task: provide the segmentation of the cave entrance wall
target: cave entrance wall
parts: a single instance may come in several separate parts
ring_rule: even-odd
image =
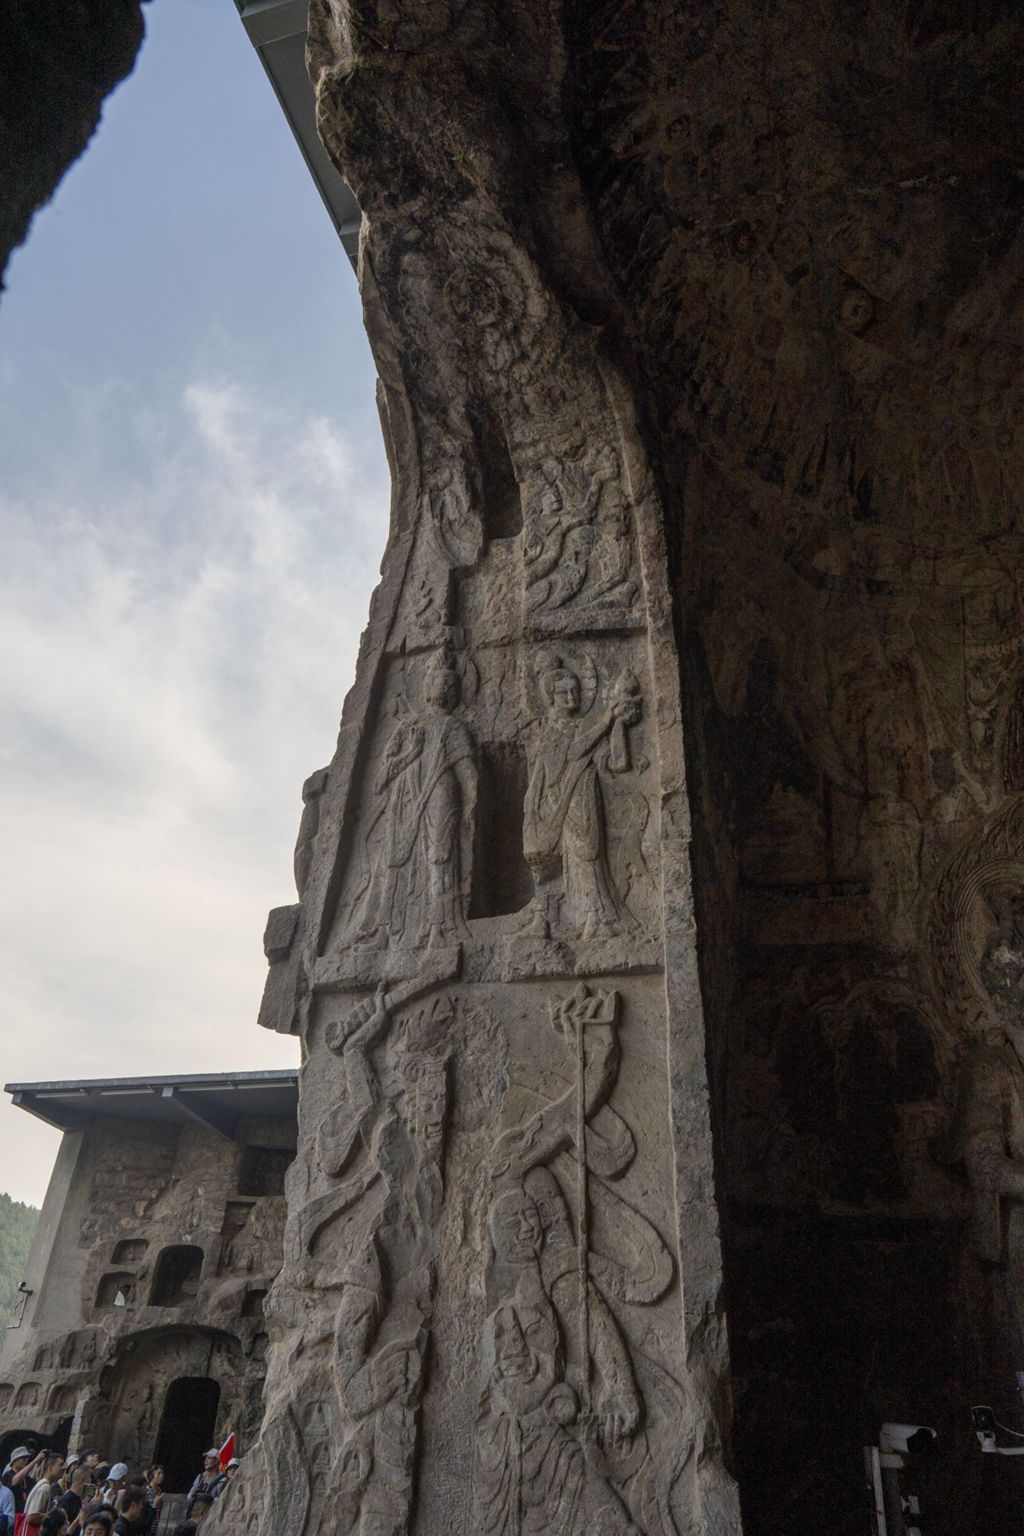
[[[323,136],[368,210],[362,280],[398,477],[392,549],[336,771],[309,782],[300,866],[313,883],[307,911],[279,914],[267,937],[273,967],[263,1020],[309,1032],[306,1152],[291,1180],[292,1210],[308,1208],[320,1170],[345,1153],[346,1126],[327,1124],[331,1065],[354,1029],[334,1003],[307,1004],[319,968],[326,995],[414,983],[401,967],[323,965],[363,891],[344,886],[374,812],[368,769],[385,749],[374,719],[401,720],[407,683],[422,693],[430,654],[457,659],[459,706],[500,763],[520,726],[502,714],[522,653],[553,639],[581,694],[635,676],[660,767],[680,657],[709,1073],[738,1401],[737,1448],[749,1530],[858,1526],[859,1444],[883,1417],[921,1413],[953,1447],[934,1529],[959,1530],[985,1497],[962,1412],[979,1395],[1009,1413],[1009,1369],[1021,1360],[1016,1206],[990,1184],[1017,1150],[994,1134],[978,1106],[1014,1110],[1020,1095],[1001,1017],[1019,1001],[1022,752],[1019,486],[1020,148],[1013,71],[1022,40],[1014,6],[901,0],[829,8],[566,5],[556,17],[521,4],[491,24],[476,5],[314,6]],[[622,595],[643,564],[644,625],[617,621],[518,629],[522,544],[508,475],[488,472],[496,430],[521,493],[520,511],[543,610],[575,581]],[[261,1451],[271,1491],[298,1457],[310,1485],[326,1475],[341,1363]],[[583,412],[546,461],[523,427],[523,366],[558,378],[563,357]],[[607,955],[585,967],[596,1019],[646,1019],[663,982]],[[305,1295],[331,1288],[297,1272],[323,1241],[316,1219],[293,1233],[293,1271],[274,1299],[279,1404]],[[672,988],[687,976],[688,875],[676,861],[649,909],[682,917],[666,950],[667,1038],[675,1042]],[[499,1055],[565,976],[500,976],[511,1011],[488,1040]],[[709,1266],[678,1304],[689,1366],[700,1297],[717,1295],[715,1246],[696,1244]],[[565,506],[591,499],[601,526],[554,552],[544,545]],[[463,1045],[496,977],[482,972],[456,998]],[[704,1078],[704,1033],[691,1031],[671,1091]],[[414,1076],[437,1083],[437,1032],[420,1019]],[[678,775],[656,809],[687,845],[687,807]],[[500,923],[519,899],[488,884],[470,921]],[[367,1256],[348,1281],[372,1316],[382,1285]],[[345,1487],[358,1508],[367,1475],[358,1443]],[[647,496],[655,540],[631,548]],[[619,460],[610,474],[587,454],[611,441]],[[625,1108],[637,1093],[627,1051],[620,1090]],[[463,1155],[485,1158],[470,1114]],[[652,1141],[656,1180],[677,1154]],[[710,1350],[713,1381],[724,1364],[724,1338]],[[706,1136],[695,1153],[706,1180],[712,1160]],[[458,881],[436,910],[457,910]],[[616,889],[631,873],[620,847]],[[494,198],[481,222],[480,185]]]
[[[251,1410],[245,1395],[243,1352],[237,1338],[214,1330],[199,1327],[156,1331],[123,1337],[81,1422],[82,1442],[115,1446],[134,1469],[160,1459],[167,1469],[166,1487],[170,1493],[186,1493],[202,1463],[202,1456],[223,1426],[241,1424]]]
[[[178,1376],[169,1382],[164,1399],[153,1455],[154,1462],[165,1467],[165,1485],[170,1491],[185,1492],[193,1485],[197,1467],[203,1467],[206,1452],[211,1448],[217,1433],[221,1387],[219,1382],[208,1376]]]
[[[622,452],[623,540],[651,554],[635,492],[645,463],[672,605],[653,618],[646,565],[649,667],[615,640],[640,682],[677,691],[691,788],[674,806],[694,826],[695,916],[708,1034],[690,1035],[690,1066],[709,1071],[714,1144],[701,1147],[721,1200],[737,1401],[737,1462],[748,1530],[860,1529],[865,1518],[861,1450],[886,1418],[919,1419],[939,1429],[943,1456],[927,1479],[933,1528],[1006,1527],[1016,1485],[984,1477],[967,1412],[979,1395],[1011,1413],[1020,1339],[1015,1151],[995,1122],[1024,1107],[1010,1018],[1020,1011],[1021,551],[1015,411],[1020,379],[1020,129],[1011,102],[1021,22],[1006,4],[952,8],[938,0],[879,0],[860,9],[730,6],[711,12],[656,4],[503,8],[499,23],[475,5],[315,6],[311,63],[325,144],[355,186],[366,216],[360,273],[398,473],[395,516],[413,614],[393,597],[395,543],[377,604],[397,603],[398,631],[372,627],[362,666],[397,643],[412,657],[438,624],[470,652],[489,697],[512,691],[477,654],[508,643],[519,582],[565,645],[576,594],[617,562],[607,539],[614,498],[581,517],[603,442]],[[498,423],[521,491],[523,535],[489,537],[485,441]],[[325,797],[328,832],[355,884],[373,799],[353,813]],[[270,996],[303,1008],[303,969],[279,947]],[[356,786],[380,759],[351,730],[348,767]],[[345,933],[343,924],[306,943],[305,979]],[[369,708],[402,718],[386,663]],[[664,916],[688,887],[675,866],[659,884]],[[595,402],[561,434],[563,396]],[[669,1016],[682,953],[666,945]],[[452,576],[424,577],[439,552]],[[538,365],[548,393],[529,397]],[[327,906],[347,900],[339,874]]]
[[[736,1404],[736,1452],[748,1531],[765,1531],[863,1528],[860,1448],[887,1418],[937,1427],[942,1454],[926,1477],[925,1528],[1011,1530],[1019,1483],[1011,1462],[983,1466],[969,1427],[970,1403],[991,1400],[1019,1428],[1014,1370],[1022,1364],[1017,1206],[997,1192],[1019,1187],[1012,1122],[1020,1104],[1019,1061],[1008,1041],[1021,1012],[1022,623],[1020,126],[1011,79],[1023,38],[1016,7],[885,1],[850,9],[732,5],[697,16],[681,7],[574,7],[569,29],[575,152],[617,295],[616,330],[643,383],[641,411],[665,498],[695,831],[695,884],[721,1192]]]

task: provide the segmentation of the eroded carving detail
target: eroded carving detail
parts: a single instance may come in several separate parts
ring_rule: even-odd
[[[609,1104],[619,1071],[618,993],[591,990],[582,983],[572,994],[551,1000],[550,1023],[564,1043],[571,1080],[564,1093],[498,1138],[493,1155],[486,1284],[489,1312],[483,1330],[481,1393],[474,1474],[476,1528],[484,1532],[619,1533],[633,1533],[657,1506],[667,1522],[674,1482],[686,1453],[682,1393],[666,1372],[658,1372],[661,1393],[677,1399],[676,1449],[651,1445],[646,1404],[623,1332],[610,1303],[650,1304],[662,1297],[673,1279],[672,1260],[653,1224],[612,1190],[605,1179],[619,1177],[632,1161],[636,1146],[630,1130]],[[665,1425],[650,1426],[657,1439]],[[673,1529],[656,1519],[654,1529]]]
[[[527,496],[523,551],[525,585],[524,612],[528,615],[562,608],[573,602],[611,608],[631,609],[637,594],[637,583],[631,575],[632,558],[631,519],[617,452],[607,444],[584,451],[576,444],[576,453],[543,457],[538,464]]]
[[[460,697],[460,675],[442,660],[429,672],[422,711],[401,719],[387,746],[374,790],[378,805],[366,834],[367,882],[353,901],[349,943],[361,948],[382,948],[390,942],[416,948],[455,942],[468,935],[465,918],[469,892],[477,776],[474,741],[466,725],[452,716]]]
[[[596,667],[584,652],[570,664],[555,653],[546,653],[536,666],[536,682],[544,712],[527,790],[524,823],[524,853],[534,875],[536,889],[529,920],[530,931],[545,937],[564,928],[586,939],[612,934],[636,924],[614,883],[608,860],[608,843],[600,770],[614,774],[625,773],[631,766],[628,730],[641,719],[642,701],[638,680],[628,671],[620,677],[607,710],[591,718],[599,689]]]
[[[336,1296],[330,1335],[330,1368],[340,1425],[339,1444],[325,1443],[325,1480],[334,1483],[345,1527],[372,1536],[405,1530],[411,1496],[417,1425],[433,1299],[435,1247],[443,1193],[442,1160],[447,1103],[450,1003],[440,998],[395,1020],[395,1002],[381,988],[328,1029],[328,1045],[343,1061],[347,1093],[323,1118],[316,1134],[316,1160],[324,1190],[294,1215],[285,1249],[290,1284],[327,1284]]]

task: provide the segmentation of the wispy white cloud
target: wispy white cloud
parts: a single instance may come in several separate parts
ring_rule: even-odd
[[[229,381],[196,381],[164,412],[134,407],[115,386],[99,389],[81,407],[75,451],[62,451],[27,500],[0,499],[5,560],[0,576],[0,832],[7,877],[0,888],[0,1003],[4,1017],[3,1078],[25,1080],[286,1064],[296,1050],[254,1026],[264,967],[259,944],[266,908],[290,898],[290,859],[303,777],[329,758],[386,532],[387,492],[380,444],[355,442],[326,418],[298,419],[279,401],[255,397]],[[45,1186],[53,1144],[5,1104],[0,1113],[0,1187],[38,1200]]]

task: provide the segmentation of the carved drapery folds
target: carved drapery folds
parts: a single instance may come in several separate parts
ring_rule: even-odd
[[[1013,795],[981,832],[957,851],[941,872],[932,906],[931,931],[938,1008],[949,1026],[953,1049],[955,1101],[942,1161],[961,1173],[970,1191],[966,1232],[971,1253],[986,1266],[1010,1267],[1006,1279],[1011,1296],[1007,1319],[1019,1348],[1024,1342],[1024,1315],[1019,1298],[1024,1267],[1024,800]]]
[[[508,204],[514,157],[535,153],[478,72],[501,71],[506,46],[489,5],[314,3],[310,52],[323,137],[366,209],[360,276],[396,477],[391,536],[333,765],[309,781],[295,866],[301,901],[272,919],[264,1023],[304,1037],[300,1151],[291,1171],[284,1268],[268,1304],[272,1335],[264,1435],[218,1518],[261,1530],[389,1536],[412,1532],[649,1536],[740,1528],[723,1445],[728,1400],[700,1011],[696,994],[676,659],[668,625],[660,514],[625,385]],[[558,114],[557,36],[531,40],[550,77],[534,81],[534,106]]]

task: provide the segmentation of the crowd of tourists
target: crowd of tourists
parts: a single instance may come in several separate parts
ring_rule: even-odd
[[[97,1451],[65,1456],[55,1450],[18,1446],[0,1476],[0,1536],[156,1536],[164,1497],[164,1468],[156,1464],[133,1474],[125,1462],[106,1463]],[[214,1448],[204,1455],[204,1464],[188,1492],[184,1519],[173,1526],[173,1536],[193,1536],[234,1476],[239,1462],[234,1456],[223,1462],[221,1453]]]

